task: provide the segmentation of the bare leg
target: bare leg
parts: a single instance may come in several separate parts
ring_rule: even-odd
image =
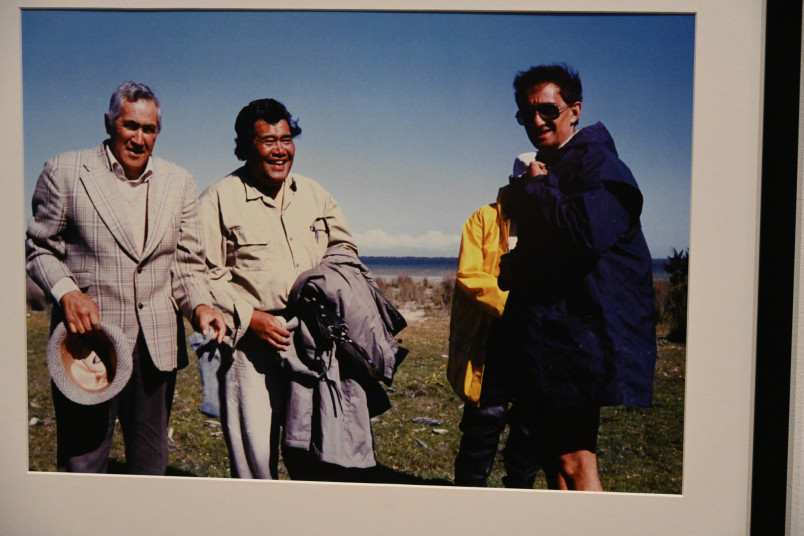
[[[537,417],[536,427],[543,431],[540,441],[540,455],[549,489],[568,490],[602,491],[597,464],[596,448],[599,423],[599,408],[561,408],[554,410],[549,410]]]
[[[560,489],[566,489],[588,491],[602,491],[602,487],[600,482],[597,464],[596,453],[586,450],[581,450],[564,454],[559,457],[560,470],[559,474],[563,481],[565,488],[557,488]]]

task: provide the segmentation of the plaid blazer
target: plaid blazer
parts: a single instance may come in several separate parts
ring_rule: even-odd
[[[156,368],[167,371],[187,362],[186,347],[181,313],[190,318],[196,305],[211,303],[206,269],[197,218],[195,185],[189,173],[168,161],[152,156],[153,174],[150,179],[147,212],[147,234],[142,253],[137,252],[124,212],[120,210],[124,203],[103,146],[97,148],[61,154],[48,161],[39,177],[32,200],[33,214],[28,226],[26,245],[26,270],[40,286],[48,291],[62,278],[69,277],[86,293],[98,303],[102,324],[118,326],[126,335],[133,348],[141,332]],[[53,325],[64,318],[60,307],[53,306]]]

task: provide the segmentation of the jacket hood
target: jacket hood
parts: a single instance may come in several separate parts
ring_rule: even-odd
[[[620,171],[616,173],[609,172],[603,179],[610,186],[614,184],[629,186],[624,190],[618,187],[620,200],[635,218],[641,214],[643,203],[643,198],[638,186],[630,170],[619,158],[613,138],[603,123],[598,122],[581,129],[559,150],[557,160],[571,162],[578,158],[588,158],[586,157],[572,157],[573,153],[594,154],[604,151],[611,153],[616,161]]]
[[[600,121],[592,125],[586,126],[578,130],[574,136],[561,148],[562,151],[576,146],[592,144],[600,144],[610,151],[616,156],[618,155],[613,138],[605,126]]]

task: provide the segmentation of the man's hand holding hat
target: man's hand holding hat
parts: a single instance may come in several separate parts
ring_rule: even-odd
[[[60,302],[64,313],[66,325],[71,333],[77,333],[81,334],[100,329],[100,324],[99,309],[97,303],[89,296],[79,290],[73,290],[63,295]]]

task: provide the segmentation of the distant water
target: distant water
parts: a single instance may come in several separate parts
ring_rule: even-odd
[[[457,271],[458,259],[447,257],[361,257],[361,259],[371,271],[375,278],[395,278],[399,276],[408,276],[416,280],[427,279],[433,281],[438,281],[445,277],[455,277]]]
[[[420,280],[426,278],[431,281],[438,281],[445,277],[455,277],[457,270],[458,259],[450,257],[361,257],[361,259],[371,271],[375,278],[394,278],[398,276],[408,276],[416,280]],[[665,279],[669,277],[664,268],[665,259],[653,259],[653,269],[654,279]]]

